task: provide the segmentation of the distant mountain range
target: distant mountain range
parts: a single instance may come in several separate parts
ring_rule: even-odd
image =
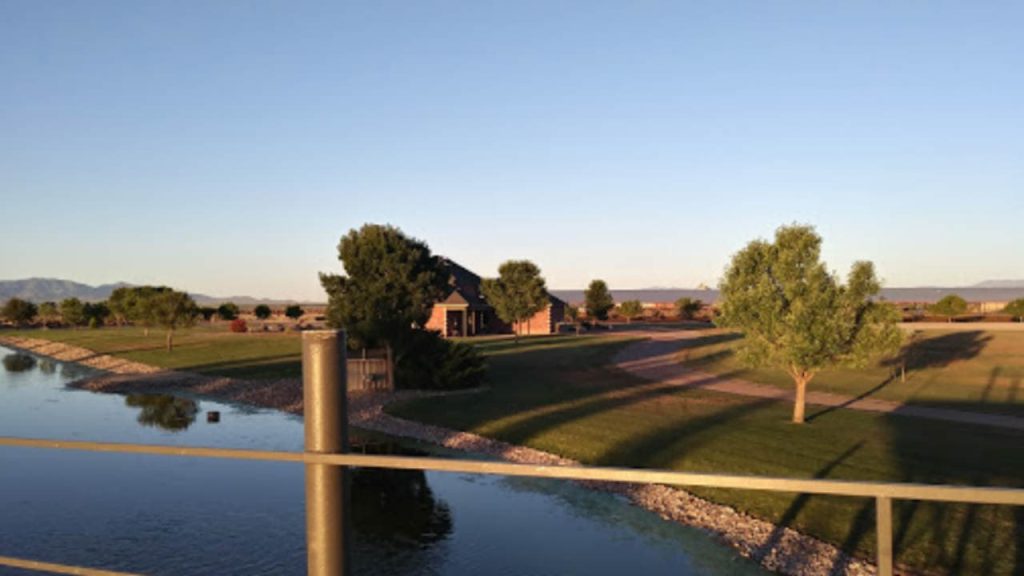
[[[987,280],[974,285],[975,288],[988,288],[1011,289],[1017,289],[1024,288],[1024,280]]]
[[[38,303],[48,301],[58,302],[67,298],[77,298],[84,301],[98,301],[107,299],[114,289],[124,286],[131,286],[131,284],[123,282],[93,286],[68,280],[48,278],[31,278],[27,279],[0,281],[0,303],[14,297]],[[247,296],[218,297],[189,292],[198,304],[206,305],[230,302],[243,306],[259,304],[284,304],[296,302],[292,300],[280,300],[264,299]]]
[[[0,281],[0,303],[14,297],[36,302],[53,301],[58,302],[66,298],[76,297],[84,301],[97,301],[106,299],[115,288],[132,285],[124,282],[94,286],[68,280],[45,278],[32,278],[17,280]],[[1005,301],[1024,297],[1024,280],[988,280],[969,287],[957,288],[934,287],[884,288],[881,294],[890,301],[911,301],[922,302],[935,301],[948,294],[958,294],[970,301]],[[684,296],[714,303],[718,298],[718,291],[714,289],[658,288],[640,289],[611,289],[612,295],[618,301],[635,299],[644,302],[672,302]],[[219,297],[189,292],[198,304],[213,305],[230,301],[242,306],[250,306],[262,303],[270,305],[288,304],[296,301],[265,299],[248,296]],[[577,303],[583,301],[583,290],[553,290],[552,294],[571,303]]]
[[[997,286],[988,284],[961,288],[941,287],[921,287],[883,288],[880,295],[887,300],[894,302],[935,302],[947,295],[956,294],[971,302],[1006,302],[1019,298],[1024,298],[1024,282],[1017,284],[1011,284],[1007,281],[1001,281]],[[637,300],[648,303],[659,302],[663,303],[672,302],[682,297],[698,299],[708,303],[714,303],[719,299],[718,289],[691,289],[669,288],[627,289],[610,288],[610,291],[615,301]],[[584,290],[551,290],[552,294],[569,303],[578,304],[584,300]]]

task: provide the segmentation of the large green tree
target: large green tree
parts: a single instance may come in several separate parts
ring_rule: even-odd
[[[48,328],[50,324],[57,321],[60,317],[60,313],[57,304],[51,301],[47,301],[40,304],[38,308],[38,315],[42,323],[44,328]]]
[[[605,282],[599,279],[595,279],[589,285],[584,294],[584,307],[587,313],[588,318],[594,320],[606,320],[608,316],[608,312],[614,307],[614,300],[611,295]]]
[[[84,303],[83,311],[86,323],[92,328],[102,327],[111,313],[110,309],[106,302]]]
[[[173,340],[174,334],[177,329],[193,326],[199,313],[198,307],[191,297],[186,293],[168,289],[153,293],[148,299],[148,310],[152,324],[160,327],[166,330],[165,344],[168,352],[173,351]]]
[[[108,306],[115,323],[119,326],[125,325],[129,320],[133,312],[132,308],[134,304],[134,300],[137,293],[137,287],[122,286],[113,290],[107,301]]]
[[[328,296],[327,320],[331,326],[344,328],[354,344],[367,347],[384,346],[393,349],[396,363],[400,362],[411,331],[426,324],[432,305],[444,296],[449,276],[440,259],[432,254],[426,243],[406,235],[398,228],[388,225],[367,224],[356,230],[352,230],[341,238],[338,248],[339,258],[344,266],[345,275],[320,273],[320,280]]]
[[[496,313],[501,320],[513,326],[516,343],[521,332],[522,323],[526,321],[549,305],[549,301],[545,283],[538,266],[528,260],[509,260],[500,265],[498,278],[484,279],[481,286],[483,294],[489,304],[494,307]]]
[[[149,337],[149,331],[154,325],[158,325],[155,308],[158,297],[174,291],[170,288],[165,286],[138,286],[130,288],[130,294],[127,300],[127,319],[136,325],[144,327],[144,335]]]
[[[20,326],[28,324],[36,317],[38,310],[36,305],[29,301],[18,298],[10,298],[0,310],[0,315],[6,320]]]
[[[1004,309],[1004,313],[1008,314],[1020,321],[1024,321],[1024,298],[1020,298],[1008,303]]]
[[[65,324],[72,326],[81,326],[86,322],[85,309],[84,304],[77,298],[68,298],[61,301],[59,307],[62,320]]]
[[[944,297],[932,305],[928,306],[928,311],[933,314],[946,317],[948,322],[952,322],[953,318],[967,312],[968,304],[966,300],[958,295],[951,294]]]
[[[875,359],[898,351],[902,338],[897,324],[898,316],[893,306],[876,300],[880,287],[871,262],[858,262],[853,265],[845,285],[820,262],[821,239],[811,226],[794,225],[778,228],[773,242],[756,240],[734,255],[720,286],[722,315],[717,320],[721,326],[737,329],[745,334],[739,351],[749,365],[778,367],[787,371],[794,381],[796,393],[792,420],[796,423],[804,423],[807,385],[822,369],[837,365],[863,366]]]

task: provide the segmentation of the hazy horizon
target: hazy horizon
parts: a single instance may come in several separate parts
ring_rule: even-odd
[[[969,301],[1008,301],[1024,297],[1024,280],[1012,281],[1013,286],[883,286],[882,296],[893,301],[934,301],[948,294],[955,293],[964,297]],[[683,296],[698,298],[710,302],[717,299],[718,291],[716,286],[703,287],[632,287],[608,286],[617,302],[635,298],[645,302],[669,302]],[[195,289],[172,282],[161,282],[156,284],[171,286],[197,296],[218,301],[237,300],[241,302],[297,302],[307,304],[326,304],[326,294],[314,298],[276,297],[266,297],[256,293],[219,294]],[[581,301],[585,287],[548,287],[549,291],[559,297],[573,302]],[[0,288],[5,282],[35,280],[54,280],[75,282],[73,279],[49,278],[30,278],[12,279],[0,278]],[[123,282],[104,282],[99,284],[87,284],[92,288],[117,285]],[[0,289],[0,301],[4,300],[4,290]]]
[[[824,239],[823,259],[842,275],[854,260],[872,260],[887,286],[967,286],[987,279],[1024,278],[1024,267],[1014,257],[1024,243],[1024,164],[1024,78],[1018,73],[1024,38],[1017,29],[1024,7],[1016,3],[819,5],[633,5],[617,3],[395,4],[73,3],[6,2],[0,9],[0,199],[7,217],[0,231],[0,274],[7,278],[56,277],[85,282],[175,283],[206,294],[311,300],[322,298],[316,273],[340,270],[335,246],[345,232],[366,222],[392,223],[481,275],[493,275],[502,260],[528,258],[539,264],[551,287],[582,286],[599,277],[613,286],[715,286],[733,252],[791,222],[814,224]]]

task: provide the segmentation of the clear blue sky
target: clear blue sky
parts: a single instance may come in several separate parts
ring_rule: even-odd
[[[50,275],[88,282],[161,282],[204,293],[320,299],[316,272],[339,269],[335,247],[342,233],[367,221],[394,224],[486,276],[507,258],[530,258],[541,266],[552,288],[575,288],[601,276],[614,288],[715,284],[733,251],[785,222],[812,222],[825,238],[825,259],[840,273],[859,257],[874,260],[888,285],[963,285],[990,278],[1024,277],[1024,8],[1013,2],[466,2],[0,2],[0,279]]]

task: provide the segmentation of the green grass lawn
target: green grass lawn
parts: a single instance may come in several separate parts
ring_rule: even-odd
[[[79,346],[95,351],[165,368],[188,370],[205,374],[243,378],[264,378],[301,377],[301,336],[296,333],[232,333],[221,327],[201,326],[176,332],[173,352],[165,351],[165,332],[153,329],[147,337],[142,328],[126,327],[122,328],[37,330],[12,332],[13,335],[52,340]]]
[[[947,331],[930,330],[919,332],[898,359],[887,361],[868,369],[837,369],[822,371],[809,385],[808,389],[926,405],[958,404],[961,408],[976,411],[1024,416],[1024,332]],[[706,337],[696,339],[677,356],[681,362],[696,369],[719,374],[727,374],[788,389],[793,389],[792,379],[780,369],[748,369],[739,362],[734,352],[739,340],[728,340],[729,334],[711,330]],[[906,362],[906,382],[900,379],[900,366]]]
[[[491,362],[491,388],[482,394],[418,400],[390,408],[396,415],[484,435],[560,454],[589,464],[794,477],[1024,486],[1024,434],[997,429],[851,411],[832,411],[803,426],[789,424],[790,405],[698,390],[682,391],[652,385],[607,365],[629,336],[530,338],[518,347],[506,341],[488,341],[481,346]],[[960,574],[1019,574],[1024,572],[1024,513],[1010,508],[898,502],[894,509],[897,561],[921,569]],[[792,526],[867,556],[874,554],[874,509],[872,500],[703,489],[694,492],[780,524]]]

